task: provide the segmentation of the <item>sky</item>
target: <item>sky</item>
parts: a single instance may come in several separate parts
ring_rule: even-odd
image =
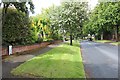
[[[53,4],[57,6],[59,6],[61,4],[61,0],[33,0],[33,4],[35,5],[35,11],[34,9],[35,13],[34,14],[30,13],[30,16],[34,16],[41,13],[42,9],[43,8],[47,8],[53,5]],[[88,0],[90,8],[93,9],[96,5],[97,4],[97,0]],[[63,0],[63,1],[64,1],[65,0]],[[82,1],[83,1],[84,0],[82,0]]]

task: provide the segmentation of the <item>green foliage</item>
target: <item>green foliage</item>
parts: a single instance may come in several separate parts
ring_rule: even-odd
[[[51,6],[50,8],[46,9],[43,9],[41,14],[38,15],[34,17],[32,17],[33,25],[35,27],[36,27],[38,32],[41,36],[40,35],[41,39],[44,39],[42,40],[46,41],[50,39],[58,40],[61,39],[60,33],[59,32],[59,28],[58,30],[57,26],[53,28],[52,23],[53,25],[52,19],[51,21],[50,15],[52,15],[51,11],[53,10]]]
[[[43,39],[47,40],[45,39],[47,38],[48,38],[56,40],[60,39],[64,36],[68,36],[72,35],[74,39],[75,38],[80,37],[81,33],[81,28],[82,30],[83,23],[87,18],[87,11],[88,7],[87,3],[83,2],[85,3],[77,3],[70,1],[72,2],[66,3],[63,2],[62,5],[58,6],[54,6],[53,4],[53,6],[46,9],[44,9],[42,10],[42,14],[36,16],[34,20],[35,23],[34,23],[36,26],[41,27],[39,31],[40,31],[41,34],[46,36],[45,38],[43,36]],[[46,29],[43,28],[47,27],[46,28]],[[36,24],[37,22],[37,25]],[[46,35],[47,33],[47,36]]]
[[[27,0],[23,2],[21,0],[17,0],[13,2],[9,1],[11,2],[6,2],[3,0],[1,2],[3,5],[3,15],[7,13],[7,9],[8,9],[10,5],[11,7],[11,5],[15,7],[18,11],[23,12],[26,14],[30,13],[29,12],[30,10],[33,14],[34,12],[34,6],[32,2],[32,0],[31,1],[27,1]],[[28,6],[29,6],[29,7],[28,8]]]
[[[20,45],[35,43],[36,39],[37,40],[36,30],[37,29],[31,26],[31,22],[27,16],[26,17],[25,13],[19,12],[17,10],[13,9],[8,9],[8,12],[5,17],[5,22],[3,23],[5,23],[2,28],[2,32],[3,30],[2,34],[3,44],[7,44],[6,43],[13,45],[22,44]]]
[[[47,9],[46,8],[45,14],[46,12],[45,16],[46,15],[49,20],[50,18],[50,25],[52,32],[51,30],[52,34],[60,35],[59,34],[63,35],[61,36],[63,37],[67,35],[65,34],[69,34],[70,37],[70,34],[74,38],[80,37],[81,33],[81,31],[83,24],[84,20],[88,19],[87,18],[87,10],[88,6],[87,3],[83,2],[85,3],[76,3],[71,1],[69,2],[63,2],[62,5],[58,6],[54,6],[54,5],[51,7]],[[54,36],[55,38],[55,35]]]
[[[36,43],[40,43],[44,40],[42,38],[38,38],[36,42]]]
[[[56,33],[52,34],[51,34],[50,38],[52,38],[54,40],[62,40],[62,36],[58,34],[54,34]]]
[[[81,35],[81,31],[83,24],[84,20],[88,19],[87,18],[87,10],[88,6],[87,8],[87,3],[84,2],[82,3],[71,2],[73,1],[69,2],[63,2],[61,6],[54,10],[56,11],[57,11],[57,12],[56,16],[53,17],[56,17],[56,21],[53,23],[59,23],[57,24],[62,31],[63,29],[63,33],[68,33],[68,34],[73,36],[74,37],[79,37],[80,33]],[[54,18],[53,20],[55,20]]]
[[[104,3],[104,1],[102,4],[102,2],[98,4],[95,8],[95,9],[90,12],[89,20],[87,20],[84,24],[83,33],[88,34],[95,34],[97,36],[101,35],[103,32],[103,34],[107,33],[111,34],[116,31],[116,25],[119,26],[120,26],[119,24],[120,22],[120,13],[119,15],[120,11],[120,6],[119,8],[120,2],[108,2]]]

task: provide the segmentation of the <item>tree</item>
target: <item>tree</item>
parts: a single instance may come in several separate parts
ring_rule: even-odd
[[[61,32],[59,24],[59,18],[60,10],[61,10],[59,6],[54,6],[54,5],[46,9],[44,9],[42,10],[42,14],[41,15],[44,20],[46,20],[47,26],[48,26],[47,29],[49,29],[50,35],[51,38],[55,40],[57,39],[61,39],[61,35],[60,37],[61,33],[60,30]]]
[[[13,6],[19,11],[26,12],[24,13],[28,14],[30,10],[33,14],[34,12],[34,6],[32,2],[33,1],[27,1],[23,2],[20,0],[19,1],[17,0],[14,2],[4,2],[4,0],[2,0],[2,3],[0,3],[1,4],[3,4],[3,12],[2,10],[3,14],[6,14],[7,12],[8,7]],[[31,6],[28,8],[27,5]]]
[[[6,14],[5,19],[5,23],[2,27],[2,41],[3,45],[22,45],[35,43],[37,40],[36,32],[35,28],[30,25],[32,25],[31,22],[28,18],[25,13],[21,12],[19,12],[15,9],[8,8],[8,12]]]
[[[3,44],[7,44],[6,43],[14,45],[21,44],[28,44],[35,43],[37,38],[36,37],[35,30],[32,26],[31,28],[31,21],[29,19],[29,14],[30,10],[33,14],[34,10],[34,6],[33,3],[28,1],[24,2],[23,2],[16,0],[16,2],[4,2],[4,0],[2,0],[2,3],[0,4],[3,4],[2,13],[2,29],[3,33],[2,31],[3,35],[2,33],[3,40]],[[30,6],[29,8],[27,5],[27,4]],[[14,8],[9,7],[11,6]]]
[[[51,8],[47,9],[47,14],[46,14],[50,20],[50,27],[51,27],[53,31],[51,32],[57,33],[61,32],[63,36],[63,39],[65,34],[69,34],[70,38],[70,45],[72,45],[72,39],[75,38],[79,37],[80,34],[81,36],[81,31],[83,24],[83,23],[87,18],[87,11],[88,7],[87,3],[83,2],[85,3],[78,3],[74,2],[70,1],[72,2],[63,2],[62,5],[58,6],[54,6],[54,4]]]
[[[32,11],[30,12],[34,13],[34,6],[32,2],[33,1],[29,1],[23,2],[19,0],[20,1],[16,0],[16,2],[4,2],[4,0],[2,0],[2,3],[0,4],[3,4],[2,15],[2,25],[4,25],[5,18],[6,12],[7,14],[8,7],[13,6],[20,12],[20,11],[25,13],[27,17],[29,15],[29,11]],[[28,5],[31,7],[27,7],[27,3]]]
[[[61,23],[63,30],[64,30],[69,33],[70,37],[70,45],[72,45],[72,39],[76,37],[78,37],[78,35],[80,35],[84,20],[88,19],[87,18],[87,13],[88,7],[87,3],[83,2],[78,3],[74,2],[70,1],[72,2],[66,2],[62,3],[62,12],[60,13],[60,17]]]
[[[120,13],[119,15],[120,11],[120,7],[119,9],[120,2],[108,2],[106,3],[99,3],[93,11],[91,11],[90,17],[88,21],[88,24],[83,27],[85,28],[86,26],[86,29],[85,29],[88,33],[92,31],[93,32],[96,34],[101,34],[101,39],[103,39],[103,35],[105,34],[109,34],[108,33],[112,35],[114,31],[116,34],[116,42],[118,38],[118,34],[119,26],[118,28],[120,21]],[[117,27],[114,27],[115,26]]]
[[[48,25],[48,30],[50,27],[51,35],[52,33],[54,37],[57,36],[62,33],[63,37],[65,36],[63,35],[69,34],[70,38],[70,45],[72,45],[72,40],[75,38],[81,37],[80,36],[82,33],[83,22],[87,19],[87,16],[88,4],[84,2],[77,3],[75,2],[70,1],[72,2],[63,2],[62,5],[58,6],[54,6],[54,5],[51,7],[47,9],[45,9],[43,10],[41,15],[43,20],[42,19],[43,23],[45,20],[47,27]],[[47,20],[49,21],[46,21]]]

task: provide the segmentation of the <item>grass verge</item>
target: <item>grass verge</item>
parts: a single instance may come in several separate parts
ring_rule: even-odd
[[[116,42],[109,40],[95,40],[95,42],[105,43],[109,43],[113,45],[120,45],[120,42]]]
[[[113,42],[110,40],[95,40],[95,42],[107,43]]]
[[[114,42],[112,43],[109,44],[116,45],[120,45],[120,42]]]
[[[10,72],[14,75],[16,75],[26,77],[24,76],[31,77],[35,77],[52,78],[85,78],[85,74],[83,65],[82,60],[81,54],[80,51],[80,46],[78,42],[74,42],[73,45],[74,46],[71,46],[67,43],[65,43],[51,50],[46,53],[33,58],[17,67],[17,68],[14,69]]]

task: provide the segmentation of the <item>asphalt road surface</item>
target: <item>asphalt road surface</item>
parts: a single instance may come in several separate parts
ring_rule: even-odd
[[[99,43],[87,41],[82,41],[81,44],[81,48],[83,59],[84,64],[85,68],[86,76],[89,78],[118,78],[118,46],[114,46],[106,43]]]

